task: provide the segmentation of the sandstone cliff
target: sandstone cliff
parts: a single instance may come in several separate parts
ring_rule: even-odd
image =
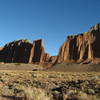
[[[100,24],[98,24],[90,28],[88,32],[86,32],[76,35],[68,36],[67,40],[66,40],[60,48],[58,55],[59,56],[51,56],[47,53],[45,51],[44,44],[43,46],[43,41],[42,39],[33,41],[33,44],[29,42],[26,40],[19,40],[11,42],[7,44],[2,48],[0,50],[0,62],[15,63],[29,63],[46,64],[55,64],[65,62],[70,62],[87,63],[84,61],[92,62],[96,61],[94,59],[98,59],[97,61],[100,62]]]
[[[57,58],[57,56],[50,56],[48,60],[48,63],[54,64]]]
[[[38,63],[43,63],[44,62],[43,59],[45,52],[43,42],[40,38],[40,40],[37,40],[33,42],[33,46],[31,50],[30,58],[29,63],[33,63],[31,62]]]
[[[43,57],[43,61],[44,63],[48,63],[51,56],[47,53],[44,53]]]
[[[2,50],[0,52],[0,61],[4,62],[13,63],[28,63],[29,61],[30,53],[31,47],[32,49],[32,44],[30,43],[26,40],[18,40],[16,41],[11,42],[7,44],[6,44]]]
[[[43,41],[41,38],[40,40],[36,40],[33,42],[33,46],[31,50],[29,63],[33,63],[44,64],[50,64],[55,62],[56,58],[57,57],[51,56],[47,53],[45,52],[44,43],[43,45]]]
[[[57,58],[56,63],[66,62],[70,62],[72,61],[76,62],[76,61],[78,62],[87,60],[91,61],[96,58],[100,58],[100,45],[99,47],[100,39],[100,24],[98,24],[94,26],[87,32],[85,32],[83,33],[78,35],[68,36],[67,40],[64,43],[60,48],[59,53]]]
[[[46,53],[44,48],[43,41],[42,39],[39,40],[35,40],[33,43],[33,44],[29,42],[27,41],[29,40],[19,40],[11,42],[7,44],[2,48],[0,48],[0,62],[11,63],[36,63],[38,64],[51,63],[55,61],[51,60],[50,61],[51,57],[48,53]]]
[[[4,47],[0,47],[0,52],[3,48]]]

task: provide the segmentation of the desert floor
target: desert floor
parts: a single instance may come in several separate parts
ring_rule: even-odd
[[[65,64],[63,64],[57,65],[50,69],[43,69],[42,66],[38,65],[28,64],[21,64],[17,63],[9,64],[2,64],[4,63],[0,64],[0,100],[100,100],[100,82],[99,63],[98,65],[88,65],[86,68],[86,65],[81,65],[69,64],[68,63],[66,69],[65,66]],[[98,67],[95,71],[91,71],[97,66]],[[75,68],[75,66],[81,69],[81,70],[80,72],[79,69]],[[90,66],[92,67],[91,70],[90,68],[89,70]],[[84,67],[83,69],[80,67]],[[85,70],[88,69],[88,71]],[[83,70],[84,68],[84,71],[82,71]],[[62,69],[61,67],[62,65]],[[65,69],[64,71],[64,67]]]

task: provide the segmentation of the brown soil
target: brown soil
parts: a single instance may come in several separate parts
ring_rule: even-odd
[[[99,63],[97,64],[82,64],[68,63],[60,63],[62,64],[57,64],[51,67],[53,68],[49,69],[52,71],[62,71],[67,72],[65,71],[70,72],[87,72],[85,71],[89,72],[93,71],[98,72],[100,71],[100,64]]]

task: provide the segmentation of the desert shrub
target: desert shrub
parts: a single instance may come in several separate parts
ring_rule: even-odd
[[[24,96],[24,100],[50,100],[50,96],[49,98],[44,90],[31,87],[25,87],[23,88]]]
[[[21,65],[21,63],[15,63],[15,65]]]
[[[14,93],[14,91],[9,89],[9,87],[8,86],[4,86],[1,91],[1,94],[7,96],[12,96]]]
[[[69,90],[65,96],[64,94],[64,100],[88,100],[87,94],[82,92],[83,91],[70,90]]]

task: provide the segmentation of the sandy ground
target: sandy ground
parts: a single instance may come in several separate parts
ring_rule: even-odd
[[[33,71],[40,70],[46,70],[51,71],[66,72],[100,72],[100,64],[81,64],[69,63],[65,63],[57,64],[49,68],[46,68],[47,66],[44,67],[43,65],[30,64],[16,63],[0,63],[0,70],[23,70],[30,71],[35,70]]]
[[[96,72],[100,72],[100,64],[82,64],[68,63],[64,63],[60,64],[57,64],[50,69],[52,71],[58,71],[71,72],[87,72],[85,71],[90,72],[94,72],[92,71]]]
[[[16,63],[1,63],[0,66],[0,70],[29,70],[29,71],[37,69],[42,69],[42,67],[40,65],[30,64]]]
[[[43,70],[43,66],[39,65],[31,64],[9,63],[3,64],[5,63],[1,63],[0,66],[0,96],[4,96],[5,97],[0,97],[0,100],[19,100],[23,100],[22,98],[20,99],[20,96],[23,97],[24,92],[23,87],[25,88],[25,90],[26,92],[28,87],[33,88],[42,89],[47,94],[49,94],[48,97],[51,95],[53,99],[50,100],[66,100],[64,99],[57,99],[58,97],[62,97],[67,95],[70,91],[72,91],[78,94],[82,92],[84,95],[84,92],[87,96],[91,96],[91,95],[95,96],[99,95],[99,98],[94,100],[100,100],[100,71],[100,65],[98,64],[92,65],[94,64],[83,64],[85,65],[69,63],[58,64],[47,70]],[[36,97],[40,94],[35,94],[37,95]],[[29,94],[31,94],[30,92],[29,90]],[[22,90],[23,92],[21,92]],[[27,100],[29,100],[28,98]],[[37,100],[36,98],[35,100]],[[83,100],[85,100],[84,98]],[[91,100],[93,100],[92,98]],[[56,94],[57,93],[59,94]]]

